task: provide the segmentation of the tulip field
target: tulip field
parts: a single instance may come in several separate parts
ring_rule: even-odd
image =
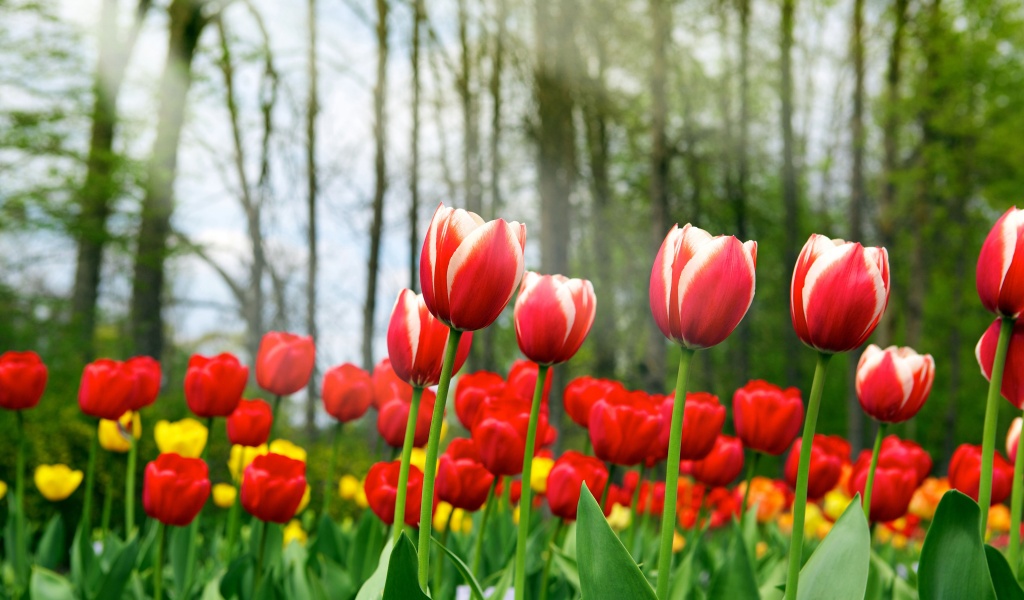
[[[916,418],[942,365],[909,347],[880,347],[870,342],[890,300],[890,257],[884,249],[812,234],[793,265],[788,312],[805,352],[789,359],[815,365],[813,380],[798,390],[759,379],[737,382],[730,398],[690,387],[690,363],[727,339],[745,318],[756,294],[758,244],[688,226],[671,228],[650,264],[650,314],[679,357],[676,384],[671,389],[631,389],[621,382],[585,375],[569,380],[559,394],[560,410],[587,434],[578,444],[549,422],[554,370],[574,359],[602,308],[590,281],[526,270],[527,226],[440,205],[428,226],[420,255],[421,294],[405,289],[395,301],[386,335],[388,354],[371,373],[347,363],[324,372],[321,399],[332,424],[333,450],[321,466],[305,448],[283,437],[282,401],[307,387],[317,354],[312,338],[284,332],[266,332],[251,366],[231,354],[190,357],[183,381],[167,381],[159,361],[146,356],[94,360],[82,370],[76,402],[90,429],[90,451],[67,464],[30,464],[26,448],[40,424],[33,414],[49,383],[45,349],[7,348],[0,358],[0,404],[18,435],[0,442],[16,458],[14,470],[1,473],[0,598],[65,600],[494,599],[1013,599],[1024,598],[1021,545],[1024,481],[1022,420],[999,424],[1000,396],[1021,411],[1024,401],[1024,262],[1024,212],[1012,207],[994,224],[977,259],[978,311],[989,310],[995,319],[976,344],[980,374],[990,381],[983,424],[972,443],[957,447],[944,477],[921,445],[888,429]],[[875,433],[873,447],[854,455],[850,441],[816,431],[826,378],[841,377],[829,360],[841,353],[856,353],[855,393]],[[475,339],[510,306],[521,357],[500,373],[463,369]],[[359,441],[374,464],[353,473],[341,445],[359,419],[376,423],[376,439]],[[112,514],[109,491],[98,484],[104,465],[125,463],[123,514]],[[183,392],[190,418],[154,423],[148,414],[173,389]],[[48,506],[46,519],[28,519],[26,500]],[[757,468],[764,457],[781,457],[778,473]],[[80,515],[59,509],[71,496],[82,500]],[[153,436],[159,453],[143,452],[142,436]],[[787,311],[786,306],[762,306],[759,311]],[[45,402],[75,402],[47,395]]]

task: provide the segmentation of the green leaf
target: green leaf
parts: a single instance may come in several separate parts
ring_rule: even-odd
[[[570,556],[562,550],[553,546],[552,549],[554,563],[561,573],[563,578],[578,592],[581,588],[579,569],[576,559]]]
[[[656,599],[655,593],[629,553],[607,523],[603,513],[585,484],[581,484],[581,493],[578,505],[577,538],[576,544],[583,598],[605,598]]]
[[[989,572],[979,528],[980,510],[977,503],[958,491],[952,489],[944,495],[937,508],[932,522],[927,532],[921,554],[918,575],[918,590],[921,598],[931,600],[956,599],[960,600],[973,598],[991,599],[996,597]]]
[[[375,573],[380,561],[376,561],[375,557],[390,556],[390,550],[385,547],[385,531],[381,523],[371,511],[364,511],[357,527],[354,543],[350,544],[347,565],[357,584],[362,584],[367,581],[370,576]]]
[[[431,539],[443,552],[451,561],[469,586],[472,593],[472,597],[482,600],[484,599],[484,595],[479,583],[477,581],[466,564],[454,553],[437,539],[432,537]]]
[[[235,558],[229,565],[225,574],[221,580],[219,588],[220,593],[226,600],[230,600],[235,597],[243,597],[243,590],[247,589],[251,589],[254,565],[254,560],[250,554],[245,555]]]
[[[420,587],[418,580],[418,564],[416,552],[407,535],[403,533],[400,538],[398,544],[393,548],[388,568],[385,586],[383,592],[383,600],[430,600]]]
[[[92,597],[92,592],[98,586],[100,575],[99,562],[93,550],[91,542],[91,535],[83,530],[82,524],[80,523],[72,543],[71,556],[71,566],[72,580],[82,597]]]
[[[104,576],[98,593],[95,597],[100,600],[120,598],[125,587],[129,580],[129,576],[135,566],[139,548],[138,538],[136,536],[117,556],[108,572]]]
[[[683,600],[690,597],[690,591],[693,586],[694,564],[696,548],[696,543],[694,547],[687,550],[685,557],[679,567],[673,575],[670,583],[669,600]]]
[[[730,547],[723,565],[713,576],[708,593],[708,600],[722,599],[727,600],[735,598],[758,598],[758,587],[745,542],[739,527],[734,523]]]
[[[393,544],[392,540],[389,539],[380,554],[376,568],[368,579],[365,580],[356,597],[356,600],[377,600],[382,598],[384,589],[386,582]]]
[[[310,545],[310,555],[315,556],[319,554],[339,564],[344,563],[344,558],[343,549],[344,545],[340,531],[329,515],[324,514],[320,518],[317,525],[316,533],[316,537]]]
[[[45,528],[43,535],[36,550],[36,564],[40,567],[51,570],[57,568],[63,561],[65,550],[65,528],[59,512],[52,517]]]
[[[319,560],[319,568],[320,574],[319,581],[324,586],[325,590],[330,590],[329,597],[343,600],[347,600],[354,597],[357,591],[353,582],[350,574],[337,564],[322,555]]]
[[[186,585],[190,564],[188,559],[189,549],[193,539],[193,532],[196,525],[194,520],[190,525],[182,527],[175,527],[167,526],[167,533],[169,534],[168,551],[173,572],[175,589],[183,596],[188,592],[182,588]]]
[[[34,599],[59,600],[75,600],[74,590],[70,582],[65,578],[49,570],[37,567],[33,569],[30,581],[30,597]]]
[[[985,545],[985,552],[988,566],[998,600],[1024,600],[1024,592],[1014,576],[1007,560],[1002,553],[989,545]]]
[[[826,536],[801,569],[797,595],[798,599],[814,600],[822,598],[860,600],[864,598],[868,582],[870,558],[870,531],[857,494]]]

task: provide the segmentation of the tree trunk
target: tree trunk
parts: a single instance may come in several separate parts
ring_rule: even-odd
[[[472,87],[473,67],[473,55],[469,38],[469,17],[466,6],[466,0],[458,0],[458,27],[461,52],[461,71],[458,78],[458,90],[461,102],[464,135],[463,152],[463,162],[465,205],[466,209],[477,214],[482,213],[482,199],[480,191],[478,158],[479,152],[479,132],[478,128],[476,98]]]
[[[861,242],[863,237],[863,208],[866,202],[864,175],[864,150],[865,142],[864,119],[864,75],[863,16],[864,0],[854,0],[851,41],[852,59],[854,71],[853,111],[850,124],[852,145],[851,195],[849,209],[850,230],[849,234],[852,241]],[[860,351],[849,354],[847,373],[847,438],[851,443],[854,453],[858,453],[862,446],[864,437],[864,417],[857,397],[855,385],[856,371]]]
[[[168,240],[173,209],[173,192],[177,163],[177,154],[185,113],[185,106],[192,78],[191,64],[202,29],[208,21],[202,14],[204,2],[197,0],[173,0],[167,10],[170,18],[168,52],[159,87],[159,105],[156,136],[148,167],[148,179],[141,209],[141,221],[135,257],[131,304],[131,328],[134,353],[159,359],[164,351],[163,312],[163,298],[165,278],[165,260],[168,254]]]
[[[419,207],[419,172],[420,154],[419,150],[420,134],[420,96],[421,92],[420,73],[421,29],[424,18],[424,9],[423,0],[414,0],[414,11],[411,56],[412,86],[412,106],[410,196],[409,220],[410,226],[409,253],[409,289],[416,291],[417,285],[420,253],[422,244],[419,238],[418,229]]]
[[[307,145],[306,150],[308,197],[308,241],[307,304],[306,324],[308,333],[316,344],[319,339],[316,320],[318,251],[317,246],[317,195],[318,187],[316,157],[316,121],[319,110],[318,95],[318,75],[316,42],[317,38],[316,17],[316,0],[308,0],[308,30],[309,36],[308,59],[308,79],[309,86],[307,104]],[[316,431],[315,419],[317,402],[316,368],[308,381],[305,411],[305,428],[311,437]]]
[[[785,245],[783,253],[783,273],[791,273],[795,265],[800,246],[800,221],[797,177],[794,159],[795,147],[793,127],[793,90],[792,56],[795,0],[783,0],[781,9],[780,74],[781,120],[783,148],[782,192],[783,200]],[[784,328],[785,332],[783,338],[786,342],[788,356],[798,356],[799,343],[794,333],[787,323]],[[786,372],[787,384],[796,385],[799,379],[798,361],[790,360],[786,362]]]

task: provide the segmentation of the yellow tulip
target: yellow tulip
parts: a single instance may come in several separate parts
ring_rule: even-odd
[[[7,485],[4,481],[0,480],[0,500],[3,500],[7,492],[8,485],[7,487]]]
[[[131,448],[131,441],[128,434],[129,427],[132,431],[131,435],[136,439],[140,439],[142,432],[141,418],[130,410],[117,421],[102,419],[99,424],[98,435],[101,447],[110,452],[127,453]]]
[[[338,488],[338,493],[340,498],[349,501],[355,500],[358,492],[362,486],[359,479],[350,474],[346,474],[341,477]]]
[[[839,489],[834,489],[825,494],[824,500],[824,513],[828,518],[834,522],[842,515],[852,499]]]
[[[472,515],[461,509],[455,509],[451,521],[451,531],[461,532],[467,534],[472,531],[473,525]]]
[[[462,509],[454,508],[447,502],[442,501],[438,503],[433,519],[434,528],[439,531],[443,531],[450,525],[450,530],[456,532],[469,533],[472,529],[472,517]]]
[[[188,458],[199,458],[202,454],[208,439],[208,430],[203,424],[193,418],[186,418],[176,422],[160,421],[154,426],[154,438],[161,453],[175,453]]]
[[[295,541],[304,545],[307,541],[308,537],[298,520],[293,519],[288,523],[283,532],[283,544],[286,548],[290,542]]]
[[[422,472],[425,472],[426,452],[421,448],[413,448],[410,457],[410,465],[415,466]]]
[[[609,525],[613,530],[619,532],[624,530],[630,525],[632,517],[631,510],[619,504],[614,504],[610,513],[606,518]]]
[[[1011,527],[1011,519],[1009,510],[1004,504],[998,504],[990,506],[988,521],[988,534],[1008,533]]]
[[[70,469],[67,465],[59,464],[55,465],[40,465],[35,469],[34,477],[35,485],[46,499],[54,502],[61,501],[69,497],[80,485],[84,476],[82,471]]]
[[[309,504],[311,496],[311,487],[307,484],[304,494],[300,502],[300,504],[296,512],[296,515],[301,514]]]
[[[535,457],[533,460],[530,482],[532,490],[539,494],[546,494],[547,477],[553,466],[555,460],[545,457]]]
[[[360,486],[357,493],[355,498],[355,502],[357,506],[364,509],[369,507],[368,500],[365,491],[364,481],[360,481]]]
[[[433,526],[436,531],[445,531],[448,522],[449,516],[452,516],[453,507],[449,502],[441,501],[437,504],[433,519]]]
[[[215,505],[220,508],[227,509],[233,506],[237,497],[237,489],[232,485],[223,483],[219,483],[213,486],[212,493]]]
[[[440,441],[444,441],[447,437],[448,432],[449,428],[447,420],[442,420],[440,436]]]
[[[236,445],[232,446],[228,462],[228,466],[232,476],[235,481],[240,481],[245,468],[258,456],[263,455],[269,452],[266,444],[257,447],[253,447]]]
[[[283,455],[302,462],[307,462],[307,454],[306,450],[287,440],[279,439],[271,442],[269,450],[272,453]]]
[[[685,548],[686,544],[686,539],[676,531],[673,537],[672,549],[673,553],[677,553],[681,551]]]

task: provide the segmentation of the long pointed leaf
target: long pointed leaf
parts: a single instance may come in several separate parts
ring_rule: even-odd
[[[800,584],[797,591],[797,598],[801,600],[815,600],[826,598],[837,600],[860,600],[864,598],[869,576],[870,554],[870,533],[858,495],[847,507],[826,537],[800,570]]]
[[[925,538],[921,554],[918,576],[918,588],[921,599],[934,600],[992,599],[996,597],[991,581],[983,544],[979,529],[980,509],[972,499],[954,489],[943,495]]]
[[[629,553],[607,523],[603,513],[586,485],[582,483],[580,499],[578,504],[577,541],[576,545],[583,598],[591,599],[602,598],[656,599],[655,592]]]

